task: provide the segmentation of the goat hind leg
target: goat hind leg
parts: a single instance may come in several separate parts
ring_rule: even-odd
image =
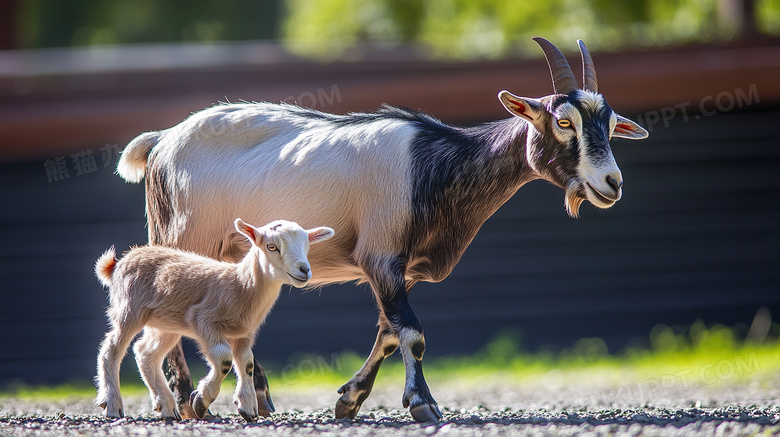
[[[173,393],[180,418],[188,419],[198,418],[191,406],[190,400],[193,389],[192,379],[185,358],[182,346],[181,339],[169,352],[166,357],[167,367],[166,377],[168,381],[168,386]]]
[[[105,417],[118,418],[124,417],[123,404],[120,389],[119,373],[122,360],[131,341],[140,329],[131,322],[123,326],[116,324],[105,336],[101,344],[97,362],[98,372],[96,379],[98,390],[95,404],[105,409]]]
[[[258,414],[265,417],[270,417],[271,413],[276,411],[272,401],[268,384],[268,381],[263,367],[258,363],[256,359],[253,359],[254,374],[253,375],[253,382],[258,404]]]

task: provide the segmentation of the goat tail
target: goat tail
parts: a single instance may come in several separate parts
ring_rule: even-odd
[[[95,265],[95,273],[101,283],[106,287],[110,287],[111,282],[111,278],[117,263],[114,245],[104,252],[96,262]]]
[[[136,183],[140,182],[145,173],[148,157],[151,150],[159,141],[161,133],[157,131],[153,131],[140,134],[129,143],[122,152],[117,167],[117,172],[126,182]]]

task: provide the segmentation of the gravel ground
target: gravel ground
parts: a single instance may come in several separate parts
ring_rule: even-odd
[[[763,372],[724,381],[703,383],[685,379],[691,372],[685,371],[671,375],[640,379],[630,377],[561,375],[553,372],[531,381],[514,381],[495,376],[486,381],[428,380],[445,416],[440,424],[421,424],[413,422],[407,411],[400,408],[402,383],[383,382],[365,403],[357,420],[333,420],[333,408],[337,396],[334,387],[277,387],[273,393],[277,412],[269,419],[250,424],[245,423],[233,408],[229,391],[224,389],[210,410],[217,415],[210,421],[185,420],[180,422],[164,421],[156,419],[144,395],[125,396],[125,410],[130,417],[113,421],[99,417],[100,412],[87,397],[73,397],[56,401],[0,398],[0,436],[94,435],[112,436],[274,435],[295,436],[326,434],[333,436],[372,435],[525,435],[536,436],[615,435],[648,436],[735,435],[778,435],[780,429],[780,375]]]

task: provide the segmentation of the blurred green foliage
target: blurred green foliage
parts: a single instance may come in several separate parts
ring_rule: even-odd
[[[17,23],[20,48],[37,48],[166,42],[209,42],[231,40],[260,40],[277,38],[279,22],[283,7],[282,0],[227,0],[213,1],[179,0],[87,0],[70,1],[49,0],[24,0],[19,3]]]
[[[604,51],[636,47],[729,40],[740,32],[740,0],[631,0],[620,2],[605,0],[558,0],[536,1],[506,0],[221,0],[83,0],[75,1],[45,0],[19,1],[17,24],[21,48],[29,48],[163,42],[201,42],[280,39],[292,51],[302,55],[326,59],[343,56],[355,47],[389,48],[404,44],[423,46],[436,56],[457,59],[499,58],[522,52],[538,55],[530,36],[541,35],[555,41],[586,40],[591,48]],[[755,0],[755,21],[758,32],[780,36],[780,0]]]
[[[410,43],[420,43],[432,49],[434,54],[442,57],[463,59],[502,57],[517,51],[538,51],[530,41],[531,36],[542,35],[552,40],[585,39],[591,47],[603,50],[612,50],[634,46],[650,46],[732,39],[740,30],[740,2],[727,0],[633,0],[622,2],[603,0],[550,0],[542,2],[489,0],[288,0],[288,14],[282,28],[283,38],[292,50],[301,54],[326,58],[336,56],[357,43],[382,46]],[[756,0],[756,20],[758,30],[771,34],[780,34],[780,0]]]
[[[763,33],[774,35],[780,34],[780,0],[764,0],[757,2],[757,26],[759,31]]]

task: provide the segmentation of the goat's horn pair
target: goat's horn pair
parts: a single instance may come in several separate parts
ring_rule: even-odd
[[[567,94],[575,90],[579,89],[577,82],[565,57],[552,43],[545,39],[540,37],[532,38],[538,43],[543,50],[548,63],[553,81],[554,93]],[[595,69],[591,56],[582,40],[577,41],[580,50],[583,66],[583,90],[589,91],[597,93],[597,81]]]

